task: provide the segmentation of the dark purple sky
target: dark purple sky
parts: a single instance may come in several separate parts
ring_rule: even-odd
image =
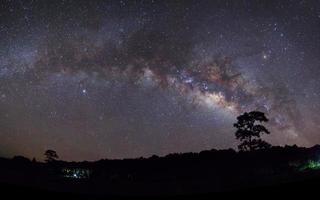
[[[238,115],[246,111],[257,110],[265,112],[270,121],[267,126],[273,132],[265,139],[275,145],[295,144],[309,146],[320,143],[319,127],[320,97],[320,1],[227,1],[21,1],[4,1],[0,3],[0,156],[22,155],[42,160],[45,149],[54,149],[64,160],[96,160],[102,158],[122,158],[148,156],[154,154],[163,155],[174,152],[199,151],[214,148],[236,148],[233,125]]]

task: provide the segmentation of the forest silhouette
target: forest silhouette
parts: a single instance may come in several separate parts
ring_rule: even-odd
[[[109,160],[103,159],[93,162],[70,162],[59,160],[58,153],[53,150],[47,150],[44,154],[46,162],[37,162],[34,158],[32,161],[22,156],[16,156],[11,159],[0,158],[0,181],[4,183],[26,186],[48,190],[70,192],[82,194],[107,195],[129,195],[198,194],[211,192],[232,191],[244,190],[253,187],[271,186],[280,183],[287,183],[304,180],[309,177],[316,176],[320,173],[320,164],[319,160],[320,146],[317,145],[311,148],[292,146],[281,147],[277,146],[272,146],[260,138],[261,134],[271,134],[261,123],[269,121],[263,113],[258,111],[241,114],[237,119],[235,136],[240,142],[238,152],[233,149],[219,150],[207,150],[196,153],[174,153],[161,157],[154,155],[148,158],[122,159]]]

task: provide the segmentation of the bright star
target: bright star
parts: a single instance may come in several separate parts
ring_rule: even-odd
[[[268,57],[265,53],[263,56],[263,59],[267,59]]]

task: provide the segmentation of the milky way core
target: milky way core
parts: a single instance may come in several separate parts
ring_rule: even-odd
[[[320,142],[320,93],[320,1],[274,1],[270,0],[242,1],[151,1],[13,1],[3,0],[0,4],[0,156],[21,155],[42,160],[45,149],[54,149],[63,160],[95,160],[103,158],[127,158],[165,154],[177,152],[196,152],[208,149],[236,148],[238,142],[235,138],[233,124],[241,113],[254,110],[263,111],[270,120],[266,126],[272,133],[264,139],[274,145],[292,145],[311,146]]]

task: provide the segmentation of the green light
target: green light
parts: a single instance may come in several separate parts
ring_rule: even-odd
[[[320,167],[320,162],[311,160],[308,160],[306,167],[310,169],[319,169]]]
[[[296,168],[300,171],[309,170],[315,170],[320,169],[320,163],[319,161],[311,160],[307,160],[306,162],[301,164],[302,163],[298,164],[300,163],[291,163],[290,165]]]

